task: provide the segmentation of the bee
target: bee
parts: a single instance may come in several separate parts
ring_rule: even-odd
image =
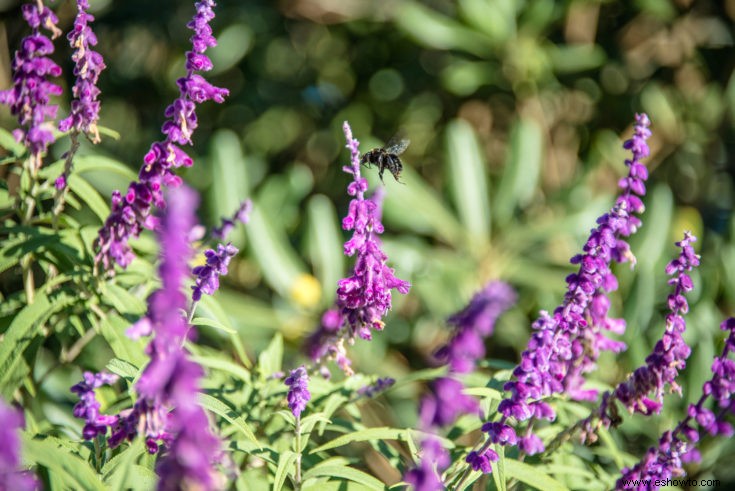
[[[360,163],[369,167],[373,164],[379,168],[378,175],[383,183],[383,174],[386,169],[391,173],[397,182],[401,182],[399,179],[403,166],[399,155],[403,153],[411,142],[407,139],[394,137],[389,140],[388,144],[384,147],[375,148],[363,154]]]

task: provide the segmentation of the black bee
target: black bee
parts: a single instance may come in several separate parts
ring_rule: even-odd
[[[385,147],[375,148],[363,154],[360,163],[369,167],[373,164],[379,168],[379,177],[383,183],[383,174],[386,169],[393,175],[394,179],[398,182],[403,166],[399,155],[403,153],[411,142],[407,139],[400,139],[393,136]]]

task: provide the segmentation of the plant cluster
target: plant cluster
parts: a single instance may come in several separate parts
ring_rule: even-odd
[[[580,252],[572,257],[562,300],[552,312],[541,310],[517,365],[502,365],[486,356],[498,326],[524,299],[507,278],[493,278],[445,323],[453,329],[432,351],[433,368],[388,376],[361,373],[352,355],[391,328],[392,306],[421,288],[421,276],[393,269],[395,247],[383,239],[385,198],[398,184],[372,186],[362,173],[360,145],[347,121],[341,126],[349,153],[347,194],[350,199],[340,227],[349,234],[342,251],[351,268],[332,285],[335,300],[314,314],[315,329],[303,339],[301,353],[288,353],[279,333],[257,354],[218,300],[221,284],[244,256],[232,237],[242,224],[253,242],[270,233],[263,200],[238,195],[241,204],[209,230],[198,223],[199,195],[180,174],[196,162],[182,147],[194,145],[198,106],[211,101],[224,105],[229,92],[203,77],[215,67],[207,51],[214,46],[215,0],[197,0],[188,28],[193,31],[176,99],[165,108],[161,139],[150,145],[137,174],[92,148],[105,137],[120,137],[98,122],[103,95],[97,85],[106,66],[97,44],[87,0],[76,0],[77,13],[68,36],[74,78],[67,117],[57,120],[61,67],[53,58],[55,40],[61,36],[56,14],[41,0],[25,2],[22,14],[30,30],[13,57],[12,85],[0,98],[17,120],[16,130],[0,132],[8,178],[0,189],[2,301],[0,309],[0,490],[63,489],[142,489],[179,490],[258,489],[384,489],[395,484],[421,491],[493,486],[500,491],[521,484],[542,490],[585,489],[590,479],[617,489],[657,489],[657,482],[683,476],[703,460],[700,448],[705,438],[732,437],[735,408],[735,317],[722,321],[723,347],[713,358],[710,378],[700,387],[686,386],[699,394],[682,419],[668,426],[648,450],[621,454],[619,430],[629,419],[660,417],[685,387],[681,377],[693,350],[688,342],[686,317],[701,257],[694,251],[695,235],[685,232],[665,270],[670,288],[661,336],[638,368],[605,384],[594,378],[603,357],[625,352],[626,319],[611,316],[622,277],[615,264],[638,263],[630,237],[644,225],[652,122],[646,114],[636,114],[632,136],[624,142],[626,175],[619,180],[619,194],[610,209],[597,218]],[[391,394],[427,381],[412,424],[375,425],[375,414]],[[112,191],[110,207],[86,176],[120,174],[130,181],[126,192]],[[471,230],[460,232],[471,244],[487,226],[471,218],[483,210],[462,209]],[[289,295],[306,309],[311,276],[303,276]],[[580,481],[568,478],[568,469],[587,448],[587,470]],[[472,131],[459,125],[455,140],[473,144]],[[404,208],[405,220],[420,219],[419,212]],[[65,149],[55,161],[51,145]]]

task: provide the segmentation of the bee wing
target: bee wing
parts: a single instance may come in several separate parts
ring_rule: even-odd
[[[401,138],[397,135],[389,140],[385,148],[384,148],[386,152],[390,154],[399,155],[403,153],[409,145],[410,141],[409,139]]]

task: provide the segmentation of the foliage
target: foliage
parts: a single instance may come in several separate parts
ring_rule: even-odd
[[[594,446],[566,440],[554,452],[518,461],[515,448],[502,452],[491,476],[473,471],[462,485],[481,488],[606,489],[686,414],[687,403],[696,403],[725,337],[717,327],[735,303],[735,247],[732,230],[735,83],[731,77],[733,12],[720,2],[529,2],[476,0],[383,2],[290,0],[219,3],[212,25],[219,45],[211,50],[210,82],[231,92],[223,105],[202,104],[191,153],[196,165],[176,172],[203,196],[199,216],[211,230],[249,198],[254,202],[248,224],[234,228],[230,239],[240,252],[230,260],[216,295],[202,295],[192,320],[199,338],[185,343],[192,359],[206,370],[199,402],[207,410],[230,458],[221,468],[233,489],[351,489],[382,489],[400,482],[419,459],[428,428],[419,428],[419,400],[446,371],[431,356],[450,336],[445,320],[491,279],[501,279],[516,287],[520,301],[500,319],[477,370],[460,376],[467,395],[477,396],[484,419],[466,413],[438,435],[452,462],[446,475],[458,475],[468,451],[482,439],[481,424],[496,413],[503,387],[526,345],[537,311],[558,306],[565,292],[564,279],[596,218],[611,207],[616,181],[625,174],[623,141],[634,112],[647,112],[652,120],[649,188],[640,230],[630,241],[638,265],[613,267],[620,287],[611,297],[613,313],[627,320],[627,352],[602,356],[589,384],[604,393],[642,364],[661,335],[668,291],[664,270],[684,229],[694,231],[703,264],[694,272],[685,339],[693,352],[679,378],[683,396],[666,395],[663,412],[656,417],[626,416],[618,429],[602,429]],[[124,332],[148,312],[147,298],[161,286],[157,237],[148,231],[132,242],[136,258],[128,268],[106,277],[95,266],[97,232],[110,214],[110,194],[132,182],[151,141],[159,140],[165,106],[177,97],[175,80],[182,75],[193,2],[90,1],[95,31],[108,68],[100,77],[100,145],[80,136],[62,212],[54,182],[64,169],[73,138],[58,131],[36,177],[28,169],[29,150],[12,138],[16,118],[3,111],[0,132],[0,397],[24,408],[23,459],[48,489],[149,489],[155,486],[156,456],[148,454],[139,438],[111,449],[102,437],[84,441],[82,421],[72,416],[77,397],[69,391],[86,370],[114,372],[121,380],[96,390],[103,414],[119,413],[139,400],[135,385],[148,361],[144,341],[130,339]],[[382,245],[397,275],[413,284],[408,295],[394,295],[385,330],[348,348],[356,374],[346,377],[332,364],[332,379],[309,374],[310,400],[298,419],[288,409],[284,375],[308,361],[301,347],[336,299],[337,281],[350,275],[353,259],[342,255],[347,233],[339,227],[349,203],[341,126],[348,119],[364,153],[399,132],[410,138],[400,185],[386,175]],[[686,467],[689,476],[735,483],[732,439],[702,439],[702,464]],[[561,396],[552,401],[558,418],[539,435],[546,441],[590,415],[590,405]],[[28,33],[17,1],[0,7],[11,53]],[[63,69],[60,116],[69,114],[73,61],[62,36],[52,57]],[[75,2],[54,2],[61,30],[68,32],[75,18]],[[396,383],[373,398],[361,390],[385,376]],[[195,244],[199,266],[210,243],[207,236]],[[375,171],[364,170],[372,191],[380,184]]]

